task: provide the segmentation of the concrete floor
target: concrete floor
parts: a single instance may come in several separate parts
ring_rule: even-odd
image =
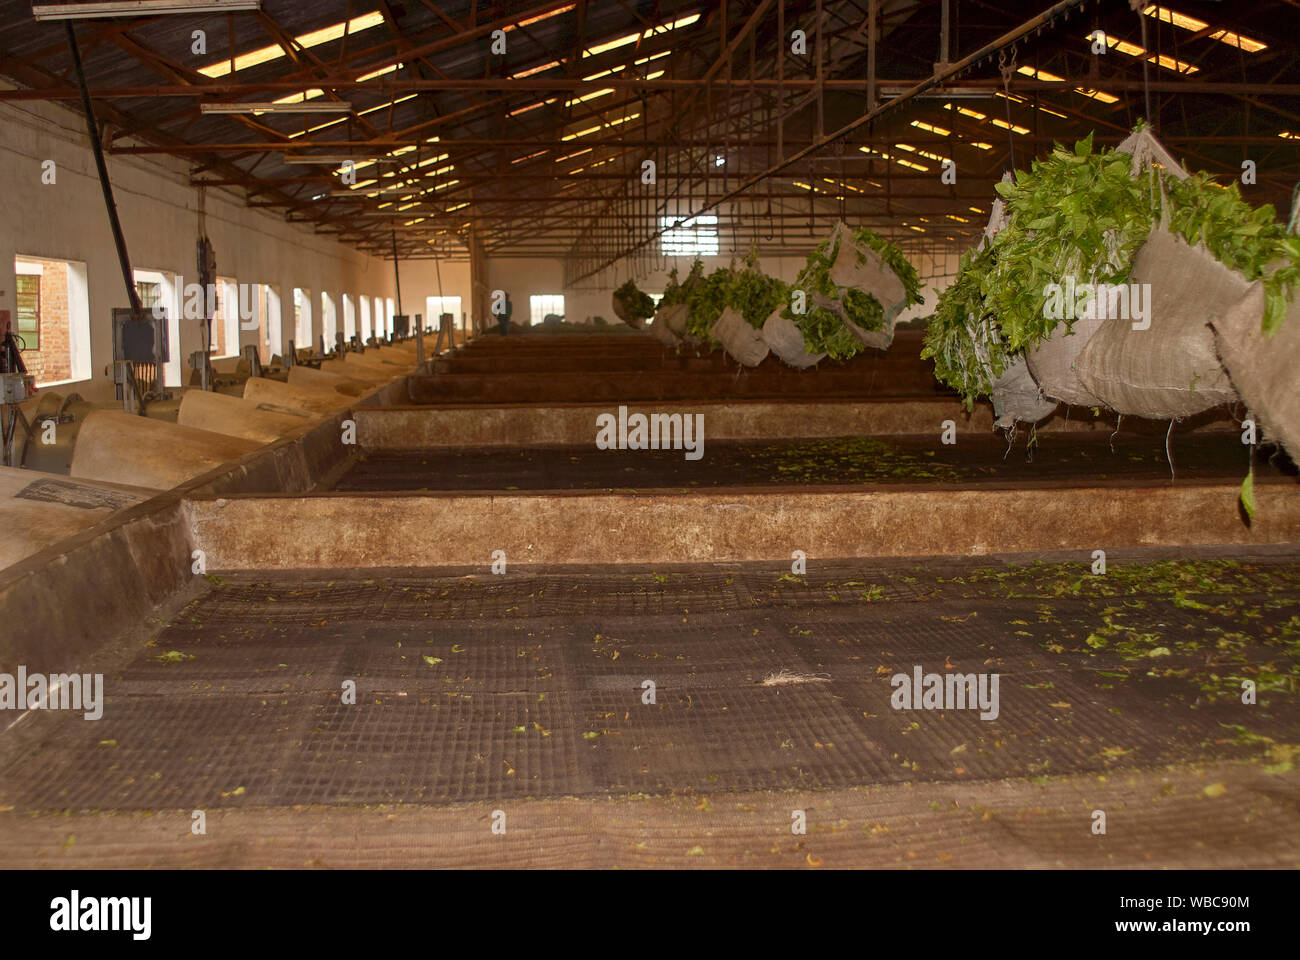
[[[1034,557],[818,563],[803,577],[748,565],[515,571],[501,577],[424,570],[345,575],[217,575],[142,648],[123,649],[102,665],[108,698],[102,721],[34,712],[0,737],[0,848],[11,866],[965,866],[1300,866],[1300,779],[1289,759],[1300,746],[1300,553],[1276,547],[1235,558],[1220,550],[1114,556],[1104,578],[1077,562],[1028,564]],[[890,676],[913,669],[1000,674],[1000,716],[984,722],[970,711],[897,711],[890,706]],[[1243,677],[1260,683],[1260,704],[1242,706],[1237,691]],[[207,811],[208,835],[190,835],[190,814]],[[791,834],[792,810],[806,810],[808,834]],[[1094,809],[1107,811],[1107,835],[1091,834]],[[781,669],[801,675],[805,682],[765,685]],[[339,702],[344,680],[356,681],[356,705]],[[506,837],[490,833],[497,809],[506,815]],[[656,682],[655,704],[641,702],[645,679]]]
[[[1162,424],[1127,428],[1113,440],[1096,422],[1040,431],[1032,455],[969,423],[953,448],[914,434],[949,408],[905,333],[892,351],[802,374],[772,364],[739,374],[717,356],[676,355],[634,337],[486,337],[438,361],[436,374],[412,380],[409,398],[455,406],[413,408],[395,394],[357,419],[390,448],[368,450],[336,486],[333,440],[303,454],[302,484],[288,488],[270,460],[253,475],[191,492],[158,523],[130,526],[130,553],[82,551],[98,600],[123,591],[138,610],[166,557],[165,605],[127,634],[20,646],[30,662],[74,653],[106,680],[102,720],[45,710],[5,716],[0,738],[0,862],[12,867],[1279,867],[1300,865],[1300,569],[1293,466],[1256,458],[1260,512],[1247,528],[1234,500],[1248,462],[1234,427],[1173,436],[1177,480],[1170,481]],[[561,428],[552,446],[517,445],[516,411],[597,400],[673,397],[735,403],[734,429],[771,423],[751,397],[862,398],[861,431],[888,406],[891,436],[816,439],[707,441],[703,462],[672,452],[598,452]],[[895,710],[891,678],[921,672],[998,675],[997,718],[966,709]],[[197,544],[208,552],[209,574],[186,581],[170,569]],[[803,574],[761,557],[785,557],[800,542],[812,556]],[[509,573],[487,573],[491,548],[509,546]],[[1107,573],[1094,576],[1087,557],[1107,545]],[[1059,548],[1069,553],[1012,556],[994,551]],[[847,408],[816,412],[826,423],[843,421]],[[1240,702],[1245,681],[1258,687],[1258,703]],[[521,557],[589,566],[520,565]],[[191,831],[195,811],[206,815],[206,834]],[[959,551],[993,556],[912,556]]]

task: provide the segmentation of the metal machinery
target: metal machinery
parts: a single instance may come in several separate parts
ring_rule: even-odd
[[[149,402],[171,398],[164,385],[164,369],[169,353],[167,318],[144,308],[114,308],[112,316],[113,348],[113,376],[117,400],[122,402],[124,412],[141,415]]]
[[[191,355],[190,365],[199,372],[199,385],[202,390],[208,391],[213,389],[213,372],[211,364],[213,310],[215,297],[210,295],[215,290],[216,270],[215,251],[206,235],[201,235],[197,242],[197,260],[198,276],[200,288],[210,294],[206,304],[210,309],[205,310],[201,322],[201,341],[203,349]],[[200,230],[202,230],[205,217],[205,191],[200,187],[199,195],[200,217]]]
[[[36,394],[35,377],[28,374],[20,352],[20,343],[11,328],[11,313],[6,310],[0,312],[0,455],[5,466],[15,466],[21,463],[24,450],[33,430],[27,422],[20,405]],[[20,428],[22,432],[22,446],[17,448],[16,460],[15,453]]]

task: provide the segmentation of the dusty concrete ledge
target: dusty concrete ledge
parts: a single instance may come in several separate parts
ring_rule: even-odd
[[[139,625],[152,610],[192,582],[191,537],[180,496],[169,492],[127,509],[101,523],[0,571],[0,649],[0,672],[11,672],[19,663],[36,672],[60,672],[76,668],[83,658],[124,632]]]
[[[943,420],[954,419],[959,431],[989,432],[993,424],[991,407],[980,406],[970,415],[957,400],[911,400],[897,401],[648,402],[626,404],[630,413],[704,413],[707,439],[771,439],[865,435],[940,433]],[[449,405],[422,407],[369,407],[356,410],[358,442],[363,448],[377,450],[422,449],[441,446],[503,446],[595,443],[597,415],[618,410],[619,403],[519,404],[468,407]]]
[[[1257,520],[1248,528],[1239,515],[1237,485],[1039,485],[1031,489],[1012,485],[864,488],[735,489],[674,493],[427,494],[283,496],[196,499],[190,503],[195,543],[206,551],[210,569],[316,569],[489,564],[494,550],[504,550],[509,561],[533,563],[656,563],[769,560],[787,563],[794,548],[816,558],[957,555],[1169,545],[1256,545],[1300,542],[1300,487],[1288,482],[1257,487]]]
[[[317,420],[292,434],[141,503],[117,512],[82,532],[51,545],[0,572],[0,672],[7,672],[21,662],[33,671],[65,672],[117,637],[137,628],[150,612],[193,583],[191,524],[183,504],[186,497],[236,493],[306,492],[332,483],[349,465],[355,452],[341,443],[341,422],[353,413],[344,410]],[[357,403],[394,401],[406,392],[405,376],[375,391]]]
[[[389,805],[343,808],[311,807],[209,810],[209,835],[192,836],[189,810],[27,815],[0,811],[0,838],[10,867],[20,869],[227,868],[261,869],[526,868],[719,869],[1100,869],[1164,867],[1178,869],[1295,868],[1300,859],[1296,798],[1300,793],[1300,774],[1270,776],[1242,763],[1045,778],[1043,782],[910,783],[851,789],[739,793],[713,796],[705,806],[697,796],[580,798],[513,801],[507,805],[511,827],[506,837],[493,835],[487,825],[501,801],[443,806]],[[1117,812],[1107,837],[1093,837],[1087,812],[1095,807]],[[808,835],[792,837],[789,823],[793,807],[808,811]],[[1217,781],[1228,788],[1221,797],[1207,799],[1202,788]]]
[[[960,401],[942,397],[873,400],[819,399],[629,402],[629,413],[703,413],[708,440],[787,439],[879,435],[939,435],[944,420],[953,420],[959,433],[989,434],[994,428],[992,406],[981,401],[969,413]],[[369,450],[427,449],[435,447],[594,444],[598,414],[618,411],[618,401],[580,403],[536,403],[464,405],[385,406],[381,402],[355,409],[359,444]],[[1113,432],[1113,421],[1092,416],[1090,411],[1071,410],[1069,416],[1058,413],[1037,428],[1045,432]],[[1208,416],[1186,421],[1182,429],[1233,429],[1233,422]],[[1125,418],[1124,431],[1165,433],[1167,423]]]

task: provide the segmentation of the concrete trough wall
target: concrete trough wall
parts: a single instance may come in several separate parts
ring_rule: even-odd
[[[795,401],[626,404],[629,414],[639,412],[645,414],[703,413],[706,439],[770,439],[912,434],[939,434],[944,420],[953,419],[959,432],[990,432],[994,427],[991,407],[980,405],[969,415],[958,400],[936,400],[799,402]],[[603,413],[617,414],[619,404],[586,403],[582,404],[532,405],[527,404],[477,407],[375,407],[356,410],[358,444],[371,451],[463,446],[509,446],[559,444],[594,444],[597,432],[596,417]]]
[[[646,414],[703,413],[707,440],[792,439],[879,435],[940,435],[944,421],[952,419],[959,434],[986,434],[994,430],[992,405],[979,402],[970,412],[956,399],[856,400],[712,401],[684,402],[627,403],[628,412]],[[618,412],[618,402],[601,403],[511,404],[466,407],[445,405],[411,407],[374,405],[356,409],[358,443],[368,450],[406,450],[468,446],[519,446],[557,444],[595,444],[597,415]],[[1067,419],[1059,414],[1037,428],[1046,432],[1114,431],[1113,421],[1077,415]],[[1126,418],[1125,430],[1165,432],[1168,423]],[[1233,422],[1204,419],[1185,423],[1184,429],[1232,429]]]
[[[351,465],[356,449],[341,443],[341,423],[353,413],[341,410],[304,426],[300,431],[215,468],[175,488],[127,508],[0,571],[0,672],[12,673],[19,663],[36,672],[70,671],[110,641],[142,629],[156,608],[182,598],[195,587],[192,524],[185,505],[186,498],[286,491],[304,493],[329,485]],[[378,389],[359,403],[391,403],[406,392],[405,377]],[[294,536],[278,518],[267,530],[279,532],[272,539]]]
[[[410,494],[205,498],[190,502],[194,538],[214,569],[339,569],[490,564],[494,550],[504,550],[513,563],[588,564],[769,561],[788,565],[795,548],[813,557],[884,557],[1078,550],[1087,558],[1095,548],[1183,545],[1250,545],[1292,543],[1300,536],[1300,487],[1287,482],[1257,487],[1258,515],[1249,528],[1239,514],[1237,486],[1220,484],[1134,487],[1118,484],[1041,487],[892,487],[888,489],[813,489],[690,493]],[[266,536],[275,527],[287,531],[281,536]]]

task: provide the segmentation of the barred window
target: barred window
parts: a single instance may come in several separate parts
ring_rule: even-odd
[[[40,287],[41,277],[36,275],[17,275],[16,280],[16,333],[22,340],[22,349],[27,350],[40,350],[40,318],[41,310]]]

